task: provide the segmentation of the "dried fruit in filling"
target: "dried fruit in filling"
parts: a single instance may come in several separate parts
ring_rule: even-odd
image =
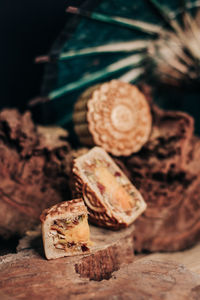
[[[95,147],[87,153],[75,159],[73,169],[76,195],[83,198],[89,210],[89,217],[92,222],[105,227],[116,229],[127,226],[133,222],[145,209],[146,205],[140,193],[129,180],[103,148]]]
[[[40,218],[42,223],[42,227],[43,241],[45,253],[47,259],[52,259],[61,257],[81,254],[89,252],[92,244],[90,240],[90,231],[88,223],[87,210],[82,199],[74,199],[74,200],[63,202],[56,205],[46,210],[44,210]]]

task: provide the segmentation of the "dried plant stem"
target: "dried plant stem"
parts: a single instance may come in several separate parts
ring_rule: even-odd
[[[68,84],[64,86],[53,91],[48,95],[50,100],[53,100],[62,96],[65,94],[84,87],[90,84],[99,80],[101,80],[110,76],[122,70],[132,67],[140,65],[143,61],[144,60],[144,56],[139,54],[135,54],[133,55],[128,57],[120,60],[99,71],[84,76],[80,79],[77,81]]]
[[[161,15],[171,27],[177,34],[185,47],[189,50],[192,55],[198,59],[200,59],[200,51],[197,49],[196,49],[195,45],[191,44],[191,41],[189,40],[188,39],[185,32],[181,27],[176,20],[172,18],[171,13],[171,12],[167,7],[162,5],[156,0],[149,0],[159,12]]]
[[[125,27],[131,29],[138,30],[146,33],[155,35],[156,34],[160,34],[162,30],[163,30],[161,26],[145,22],[130,19],[126,18],[111,16],[106,15],[94,12],[85,11],[85,10],[75,7],[73,7],[69,6],[66,11],[69,13],[76,14],[80,15],[87,18],[106,23],[114,24]]]
[[[120,81],[132,83],[136,81],[137,79],[143,75],[144,75],[144,68],[135,68],[127,72],[117,79],[121,80]]]
[[[152,56],[152,59],[155,61],[161,61],[161,62],[166,64],[172,68],[173,69],[183,74],[187,74],[188,77],[190,74],[189,70],[187,65],[183,63],[179,59],[174,53],[171,48],[172,47],[167,47],[163,41],[160,41],[160,43],[154,43],[156,44],[151,46],[153,47],[149,49],[150,56]]]
[[[175,10],[170,12],[170,16],[172,20],[173,19],[177,17],[178,15],[182,14],[185,10],[186,9],[192,10],[191,9],[200,7],[200,0],[198,0],[193,2],[187,1],[186,0],[185,7],[179,7],[179,8]]]
[[[162,26],[145,22],[114,16],[110,16],[100,13],[87,11],[79,8],[70,6],[65,10],[69,13],[76,14],[96,21],[115,25],[153,35],[153,39],[122,42],[113,42],[109,44],[81,49],[71,50],[61,53],[59,56],[53,57],[47,55],[36,58],[36,63],[45,62],[50,62],[54,60],[65,61],[80,57],[113,53],[127,53],[127,57],[119,60],[98,71],[85,75],[76,81],[56,89],[49,93],[46,99],[54,100],[66,94],[107,78],[120,72],[125,74],[118,79],[127,82],[135,82],[139,77],[145,73],[145,63],[150,59],[156,67],[156,74],[165,81],[174,85],[179,85],[181,81],[188,82],[194,79],[198,79],[199,75],[198,70],[200,58],[200,23],[199,19],[200,13],[199,9],[194,19],[186,9],[200,6],[200,0],[193,2],[187,2],[181,7],[174,12],[167,7],[163,5],[157,0],[149,0],[150,3],[157,9],[161,16],[171,28],[171,30],[165,30]],[[182,27],[175,17],[182,12],[185,26]],[[33,103],[40,102],[40,99],[34,99]]]
[[[50,56],[46,55],[41,55],[43,56],[39,56],[35,58],[35,63],[45,63],[50,62],[51,58],[50,60]]]
[[[184,64],[188,66],[188,67],[193,65],[194,62],[193,61],[184,51],[182,45],[182,44],[175,34],[173,33],[172,33],[169,39],[163,39],[163,47],[165,47],[167,48],[177,56],[177,60],[178,59],[184,63]]]
[[[115,43],[94,47],[88,48],[81,50],[73,50],[66,52],[62,53],[59,58],[59,60],[67,60],[75,57],[93,55],[98,54],[113,53],[122,52],[126,52],[141,51],[147,49],[149,42],[150,41],[144,40],[138,40],[136,41],[127,42]]]
[[[74,50],[70,50],[66,52],[64,52],[57,58],[59,61],[63,61],[70,60],[74,58],[85,56],[96,55],[96,54],[101,55],[111,53],[138,52],[147,50],[147,48],[149,44],[149,40],[136,40],[138,41],[123,42],[117,43],[113,43],[106,45],[99,46],[82,49]],[[36,58],[35,61],[37,63],[42,63],[51,62],[51,56],[45,55]],[[53,59],[55,60],[55,56]]]
[[[194,40],[195,38],[196,43],[193,44],[195,44],[197,48],[196,51],[199,51],[200,47],[200,29],[196,21],[196,19],[192,19],[191,15],[189,13],[185,12],[183,18],[184,18],[185,28],[188,29],[193,36]]]

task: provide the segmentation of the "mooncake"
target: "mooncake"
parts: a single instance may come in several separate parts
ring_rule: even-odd
[[[42,224],[42,230],[43,240],[45,255],[47,259],[53,259],[66,256],[70,256],[77,255],[89,252],[92,244],[90,241],[90,231],[88,223],[88,214],[87,209],[82,199],[76,199],[68,201],[57,204],[50,208],[43,211],[42,215],[40,217]]]
[[[116,80],[109,81],[89,88],[79,98],[74,107],[73,119],[75,132],[78,136],[81,143],[87,146],[100,146],[110,153],[116,156],[127,156],[133,153],[138,152],[147,141],[151,132],[152,118],[149,105],[143,93],[134,85]]]
[[[128,226],[130,224],[145,210],[146,205],[141,194],[129,180],[122,171],[115,163],[105,150],[99,147],[95,147],[85,154],[75,159],[73,164],[74,184],[73,190],[76,196],[83,198],[89,212],[89,220],[93,223],[97,224],[101,226],[116,229]]]

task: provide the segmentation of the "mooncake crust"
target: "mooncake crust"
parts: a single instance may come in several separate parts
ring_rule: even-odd
[[[84,253],[81,252],[77,250],[72,250],[67,251],[60,249],[56,248],[53,242],[53,238],[52,234],[50,234],[51,227],[54,220],[61,219],[65,219],[66,217],[70,217],[77,216],[79,213],[87,216],[88,212],[83,200],[80,197],[79,199],[75,199],[57,204],[48,209],[45,209],[41,215],[40,218],[42,226],[42,235],[45,255],[47,259],[54,259],[62,257],[69,256],[83,255]],[[89,248],[87,248],[87,250],[85,254],[89,252]]]
[[[42,213],[40,217],[41,222],[43,223],[48,219],[55,218],[53,217],[58,217],[63,214],[68,213],[76,213],[80,210],[84,210],[85,213],[87,213],[87,210],[85,206],[82,198],[77,198],[75,199],[59,203],[51,207],[52,208],[45,209]]]
[[[144,95],[136,86],[117,80],[111,80],[111,81],[91,87],[82,94],[74,107],[74,111],[73,118],[75,131],[79,137],[81,143],[91,146],[97,145],[103,147],[108,152],[116,156],[127,156],[133,153],[138,152],[147,141],[151,133],[152,121],[151,113],[149,105]]]
[[[91,189],[87,183],[83,181],[80,175],[78,175],[79,171],[76,167],[75,165],[73,169],[74,175],[74,179],[75,183],[73,192],[75,197],[80,197],[82,196],[85,203],[87,207],[89,214],[89,219],[91,223],[104,227],[113,229],[117,230],[128,226],[128,224],[124,222],[119,222],[114,216],[113,217],[111,212],[106,209],[99,200],[99,198],[97,194]]]
[[[73,170],[72,168],[73,176],[73,184],[74,184],[72,189],[75,197],[82,197],[87,207],[89,214],[89,219],[91,223],[96,224],[100,226],[116,230],[126,227],[132,223],[146,208],[146,204],[143,199],[139,191],[130,183],[133,187],[139,199],[141,205],[136,214],[134,214],[135,218],[126,217],[125,211],[123,217],[118,214],[105,205],[95,190],[91,188],[91,184],[84,180],[79,164],[79,160],[83,157],[87,157],[91,155],[92,156],[99,152],[103,155],[109,155],[101,147],[95,147],[86,154],[75,159],[73,163]],[[123,174],[124,178],[126,175],[119,168],[111,158],[109,157],[109,162],[111,162],[115,169]],[[108,158],[104,159],[108,160]]]

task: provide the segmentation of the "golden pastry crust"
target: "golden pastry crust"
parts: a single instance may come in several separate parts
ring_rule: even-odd
[[[57,217],[65,213],[75,213],[79,211],[80,209],[87,213],[87,210],[83,202],[83,200],[82,198],[79,198],[59,203],[55,205],[50,208],[44,210],[40,216],[40,219],[43,224],[47,219]]]
[[[82,199],[76,199],[64,202],[57,204],[52,207],[48,209],[44,210],[40,217],[42,225],[42,233],[45,255],[47,259],[53,259],[66,256],[71,256],[83,254],[87,254],[90,250],[91,243],[89,238],[90,234],[88,222],[87,220],[88,216],[88,212],[86,207]]]
[[[89,214],[89,219],[92,223],[97,224],[100,226],[117,230],[127,226],[133,222],[146,208],[146,204],[143,199],[139,191],[132,185],[128,179],[114,162],[109,156],[101,147],[95,147],[84,155],[74,160],[73,170],[74,178],[74,189],[73,187],[74,194],[78,197],[82,197],[87,207]],[[133,207],[132,211],[130,215],[128,215],[124,212],[117,212],[116,208],[111,206],[105,202],[95,185],[90,182],[84,174],[83,163],[91,159],[100,157],[106,160],[112,167],[116,172],[120,173],[123,180],[125,180],[126,184],[130,186],[131,191],[134,191],[137,206]]]
[[[138,152],[147,141],[151,132],[152,120],[150,108],[143,93],[135,86],[127,83],[116,80],[110,81],[90,88],[84,92],[75,105],[74,110],[73,118],[75,126],[75,130],[81,142],[86,145],[98,145],[102,147],[107,151],[117,156],[127,156],[134,152]]]

